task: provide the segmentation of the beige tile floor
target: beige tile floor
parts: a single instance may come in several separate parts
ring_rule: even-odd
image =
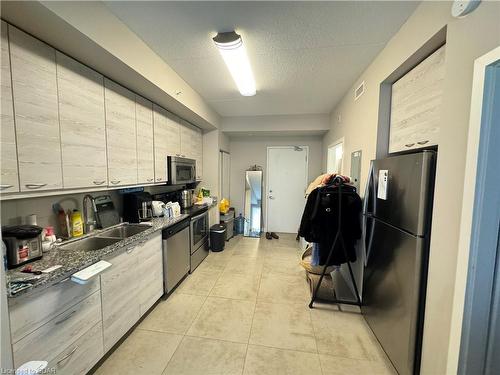
[[[348,374],[363,375],[395,373],[359,312],[352,308],[339,310],[338,306],[319,304],[312,310],[307,307],[310,297],[304,271],[299,265],[300,253],[294,235],[282,234],[279,240],[252,239],[239,237],[232,239],[222,253],[211,253],[193,274],[189,275],[168,299],[160,302],[126,339],[97,370],[95,374],[156,374],[191,375],[242,374],[246,375],[287,374]]]

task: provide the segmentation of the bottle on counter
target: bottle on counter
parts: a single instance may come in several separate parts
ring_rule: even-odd
[[[71,236],[74,237],[79,237],[83,235],[83,222],[81,212],[76,209],[74,209],[71,215]]]

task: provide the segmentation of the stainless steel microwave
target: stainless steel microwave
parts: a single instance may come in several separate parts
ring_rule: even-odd
[[[196,160],[192,159],[172,156],[167,156],[168,176],[168,183],[173,185],[191,183],[196,181]]]

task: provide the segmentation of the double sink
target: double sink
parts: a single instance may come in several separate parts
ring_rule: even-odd
[[[84,251],[96,251],[118,242],[142,232],[152,227],[144,224],[133,224],[123,223],[116,226],[96,232],[80,239],[76,239],[58,246],[59,250]]]

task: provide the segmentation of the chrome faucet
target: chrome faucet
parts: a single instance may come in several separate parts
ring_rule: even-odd
[[[96,221],[96,213],[97,211],[94,198],[89,194],[86,194],[83,198],[83,213],[84,229],[84,233],[88,234],[95,230],[97,222]],[[90,202],[93,218],[91,221],[88,214],[89,207],[88,206],[88,202]]]

